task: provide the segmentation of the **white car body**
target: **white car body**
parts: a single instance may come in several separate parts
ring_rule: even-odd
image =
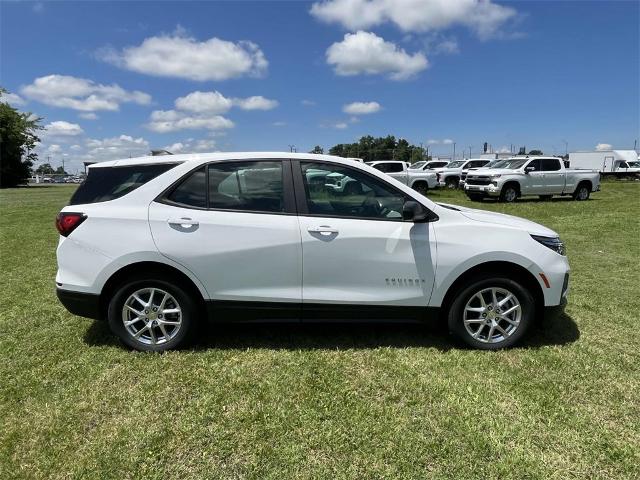
[[[388,161],[373,161],[366,164],[386,174],[412,188],[418,190],[425,186],[429,189],[434,189],[437,185],[436,173],[416,169],[411,169],[407,162],[390,160]]]
[[[502,161],[511,163],[518,168],[492,168],[469,171],[465,180],[465,194],[473,196],[502,197],[507,185],[515,186],[517,193],[517,197],[531,196],[575,195],[580,185],[585,185],[588,193],[584,199],[588,198],[588,194],[600,190],[600,176],[597,171],[587,170],[565,169],[562,159],[555,157],[516,157]]]
[[[425,161],[417,162],[409,166],[409,170],[428,170],[441,169],[446,167],[450,162],[443,160],[433,160],[429,161]]]
[[[58,268],[56,279],[58,297],[70,312],[89,317],[113,319],[107,307],[118,283],[149,271],[161,271],[192,289],[214,320],[232,320],[235,312],[256,312],[256,318],[319,320],[338,318],[420,319],[449,305],[470,275],[489,275],[498,272],[516,276],[540,306],[554,311],[564,304],[568,290],[568,259],[531,235],[554,241],[558,235],[544,226],[513,216],[435,203],[399,181],[367,165],[333,156],[296,153],[253,152],[200,154],[137,158],[99,163],[90,166],[88,180],[79,188],[87,190],[93,174],[107,175],[121,167],[174,166],[118,198],[69,205],[62,210],[59,217],[79,215],[83,219],[72,231],[60,236],[57,252]],[[225,164],[268,160],[282,166],[285,210],[281,213],[191,207],[166,200],[175,189],[203,168],[225,169]],[[402,213],[376,207],[380,218],[310,214],[310,203],[300,203],[302,175],[297,174],[303,161],[326,168],[347,170],[352,178],[360,177],[394,191],[405,203]],[[412,220],[404,219],[406,205],[416,206],[425,215]],[[273,175],[273,168],[266,168],[256,174]]]
[[[491,160],[487,159],[474,158],[474,159],[451,161],[445,168],[437,169],[437,177],[438,185],[442,187],[447,186],[454,188],[458,187],[463,176],[469,169],[476,168],[480,168],[489,164]]]

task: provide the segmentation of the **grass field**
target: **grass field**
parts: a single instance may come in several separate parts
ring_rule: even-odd
[[[441,330],[419,326],[268,326],[211,327],[194,349],[161,355],[134,353],[121,347],[104,325],[70,315],[56,300],[54,290],[56,232],[52,220],[70,196],[73,186],[35,187],[0,191],[0,478],[365,478],[640,478],[640,183],[608,183],[587,202],[531,200],[508,205],[485,202],[480,208],[507,212],[540,222],[559,232],[566,242],[572,269],[570,302],[565,317],[534,332],[521,348],[491,353],[464,349]],[[459,191],[432,193],[432,199],[473,206]]]

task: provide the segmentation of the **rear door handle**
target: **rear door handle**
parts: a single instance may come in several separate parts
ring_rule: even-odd
[[[312,233],[331,234],[335,234],[339,233],[339,230],[330,226],[323,225],[323,226],[314,227],[310,227],[308,228],[308,232]]]
[[[166,221],[171,225],[176,225],[188,227],[189,226],[198,226],[199,222],[190,218],[186,217],[181,217],[183,218],[171,218]]]

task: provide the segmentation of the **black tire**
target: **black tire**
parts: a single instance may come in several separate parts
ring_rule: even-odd
[[[422,181],[418,181],[413,184],[412,187],[414,190],[423,195],[427,195],[429,189],[428,186],[427,182]]]
[[[580,183],[577,187],[573,195],[573,199],[577,201],[585,201],[589,199],[591,191],[590,185],[586,183]]]
[[[539,198],[540,200],[545,201],[551,200],[553,196],[551,195],[540,195]]]
[[[519,196],[519,191],[517,187],[513,184],[506,184],[502,189],[500,195],[500,201],[508,203],[514,203]]]
[[[450,177],[445,179],[445,187],[449,189],[457,189],[459,185],[459,178],[457,177]]]
[[[198,312],[197,302],[192,295],[180,287],[163,279],[151,277],[145,278],[140,277],[129,281],[116,288],[109,302],[108,309],[108,322],[111,330],[126,345],[136,350],[160,352],[185,346],[191,339],[195,329]],[[173,326],[163,326],[171,338],[162,343],[150,344],[137,339],[125,328],[123,316],[124,303],[133,293],[143,289],[158,289],[164,291],[174,298],[181,311],[181,325],[172,337]],[[144,329],[145,321],[141,319],[135,328]],[[152,327],[154,332],[160,332],[159,325]],[[153,304],[156,304],[155,293]],[[156,322],[161,320],[157,317]],[[140,310],[144,313],[144,309]]]
[[[484,196],[483,194],[473,193],[467,193],[467,197],[472,201],[476,201],[479,202],[483,200]]]
[[[511,347],[523,338],[535,317],[535,301],[532,293],[517,281],[503,276],[483,276],[473,279],[464,285],[454,299],[448,313],[448,324],[451,332],[468,345],[476,349],[489,350],[496,350]],[[520,318],[517,327],[506,337],[501,340],[498,338],[492,343],[487,342],[483,337],[488,337],[490,326],[472,323],[470,329],[476,328],[482,331],[479,339],[473,337],[465,326],[464,317],[464,312],[468,302],[480,291],[495,288],[510,292],[520,304]],[[503,320],[497,320],[508,333],[510,324]],[[494,333],[493,338],[500,335],[504,337],[504,335]],[[498,297],[499,301],[506,297]]]

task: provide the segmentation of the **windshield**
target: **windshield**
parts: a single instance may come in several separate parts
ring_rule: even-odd
[[[505,160],[500,160],[496,161],[493,161],[489,163],[486,167],[487,168],[503,168],[503,165],[505,165],[507,161]]]
[[[508,159],[510,160],[505,160],[501,163],[499,167],[496,165],[492,166],[492,168],[515,169],[521,168],[528,160],[529,159]]]
[[[448,165],[448,168],[458,168],[462,166],[465,162],[463,161],[455,161],[457,162],[453,162]]]
[[[627,162],[630,169],[631,168],[640,168],[640,161],[630,161],[632,162]]]
[[[424,161],[420,161],[413,164],[408,168],[413,169],[419,169],[423,167],[428,162]]]

